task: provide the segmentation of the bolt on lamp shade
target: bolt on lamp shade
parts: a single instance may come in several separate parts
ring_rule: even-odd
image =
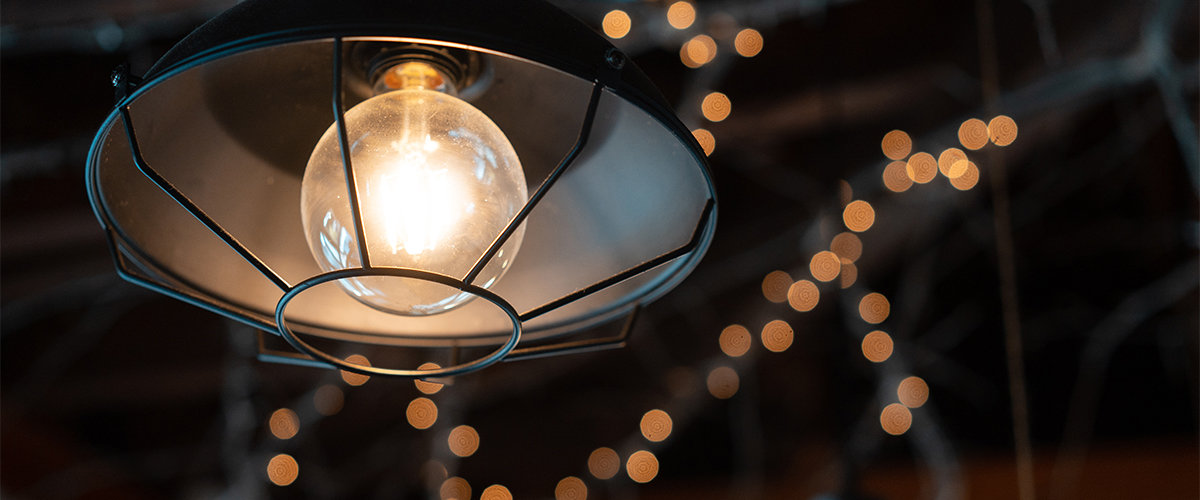
[[[586,25],[542,2],[349,0],[333,3],[308,0],[249,0],[212,19],[173,48],[122,96],[96,136],[88,159],[87,180],[94,211],[108,232],[120,273],[130,280],[271,332],[395,346],[505,345],[491,361],[501,359],[516,343],[553,337],[611,320],[665,293],[690,272],[706,249],[715,226],[715,194],[703,152],[641,71]],[[349,63],[359,43],[413,43],[468,52],[480,62],[479,82],[460,95],[490,118],[508,138],[523,167],[530,200],[523,218],[511,223],[524,231],[520,248],[503,277],[483,290],[482,283],[469,283],[472,267],[442,271],[385,269],[353,263],[336,277],[321,269],[310,253],[301,221],[301,182],[310,154],[326,130],[344,120],[341,112],[371,97],[370,85],[361,69]],[[481,296],[448,312],[426,316],[399,315],[358,302],[335,282],[352,276],[365,280],[416,280]]]

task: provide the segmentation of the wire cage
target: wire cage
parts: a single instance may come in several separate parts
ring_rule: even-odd
[[[716,220],[715,191],[703,151],[641,71],[613,46],[575,19],[542,2],[340,2],[335,11],[311,1],[258,0],[241,3],[190,34],[139,79],[121,68],[114,76],[118,101],[94,140],[86,171],[90,202],[107,234],[119,274],[125,279],[282,337],[301,354],[262,352],[263,359],[316,363],[362,374],[413,377],[448,376],[472,371],[500,361],[622,345],[638,308],[673,288],[695,267],[711,240]],[[369,84],[355,61],[355,47],[368,43],[413,43],[468,51],[482,62],[484,84],[466,98],[496,122],[520,156],[531,196],[471,267],[451,274],[373,264],[364,237],[345,122],[345,110],[370,96]],[[309,255],[299,217],[300,179],[312,146],[330,124],[337,126],[360,263],[325,273]],[[330,284],[344,279],[366,278],[431,282],[478,298],[450,312],[418,317],[397,315],[365,306]],[[401,347],[496,347],[479,359],[430,370],[388,368],[350,363],[305,341],[307,337]],[[488,287],[474,282],[517,228],[524,228],[524,242],[506,277]],[[622,334],[611,338],[582,340],[571,335],[620,317],[628,318]]]

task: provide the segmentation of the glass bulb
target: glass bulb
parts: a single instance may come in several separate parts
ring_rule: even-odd
[[[451,95],[420,87],[385,92],[350,108],[344,116],[367,248],[372,266],[412,268],[463,278],[528,199],[524,174],[514,150],[502,131],[482,111]],[[326,271],[361,266],[347,190],[336,123],[323,134],[308,162],[301,186],[301,214],[308,245],[319,266]],[[473,296],[443,285],[412,279],[366,277],[339,280],[345,291],[364,304],[390,313],[417,316],[441,313],[468,302]],[[523,237],[523,226],[512,235],[473,282],[486,289],[500,279],[513,261]]]

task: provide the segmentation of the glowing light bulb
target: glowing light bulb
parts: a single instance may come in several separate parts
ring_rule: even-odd
[[[463,278],[529,198],[523,171],[512,146],[497,125],[480,110],[446,92],[454,92],[446,77],[425,63],[406,62],[388,70],[376,89],[381,93],[345,111],[344,121],[370,265],[418,269]],[[361,266],[336,123],[323,134],[308,162],[301,188],[302,221],[310,251],[324,272]],[[441,313],[466,303],[474,296],[440,284],[411,279],[365,277],[339,280],[344,290],[362,303],[390,313],[417,316]],[[485,288],[495,283],[511,265],[523,237],[523,227],[516,230],[472,283]]]

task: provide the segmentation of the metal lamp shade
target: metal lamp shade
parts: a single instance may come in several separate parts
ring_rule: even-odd
[[[377,344],[427,346],[513,344],[582,329],[616,317],[667,292],[695,266],[709,242],[715,223],[714,189],[700,147],[639,70],[581,22],[541,2],[456,2],[251,0],[211,20],[175,47],[122,97],[95,138],[86,175],[93,208],[109,234],[120,271],[128,279],[266,330]],[[488,290],[493,294],[442,314],[414,318],[381,312],[357,302],[323,274],[307,247],[300,217],[300,181],[313,146],[343,110],[371,96],[360,70],[345,63],[352,45],[367,40],[421,43],[475,51],[484,62],[486,85],[468,100],[492,119],[509,138],[524,167],[531,199],[522,246],[506,275]],[[377,279],[430,279],[395,270]],[[463,288],[451,278],[444,286]]]

